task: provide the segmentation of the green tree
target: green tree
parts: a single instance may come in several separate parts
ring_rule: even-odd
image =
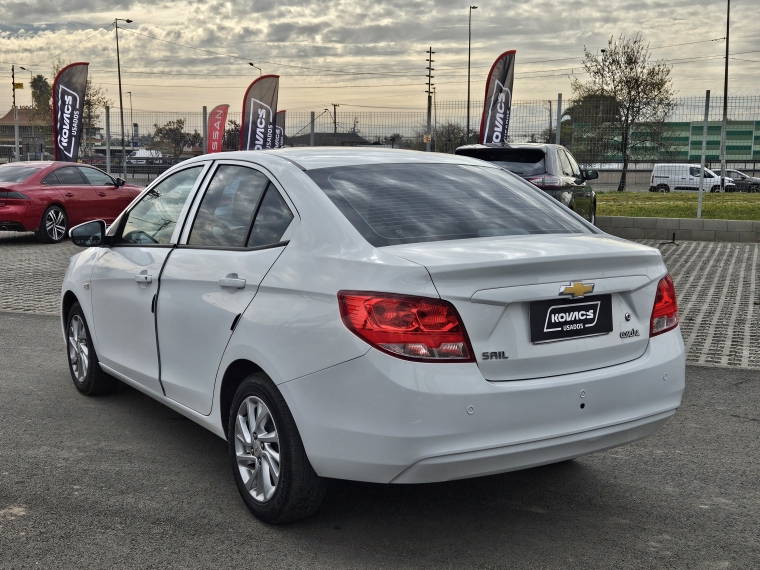
[[[610,96],[614,99],[609,118],[614,136],[608,137],[609,142],[617,147],[622,158],[622,170],[618,190],[625,191],[627,170],[633,151],[638,148],[649,151],[669,137],[663,135],[665,120],[675,107],[673,86],[669,68],[664,61],[652,61],[648,43],[638,34],[632,38],[626,38],[622,35],[615,41],[611,36],[606,50],[601,59],[584,47],[583,67],[589,77],[585,82],[574,76],[571,84],[575,102],[590,97],[600,97],[601,104],[606,106],[604,97]]]
[[[240,145],[240,141],[241,127],[240,123],[231,119],[227,121],[229,126],[225,131],[223,143],[223,148],[227,149],[238,150]]]
[[[106,106],[112,106],[112,101],[106,97],[105,92],[102,87],[93,85],[92,79],[88,77],[86,85],[85,97],[83,103],[83,114],[82,121],[84,138],[80,147],[85,155],[88,149],[93,145],[93,139],[98,125],[102,116],[102,113]]]
[[[153,142],[152,148],[173,156],[175,159],[179,157],[185,145],[187,133],[184,132],[185,124],[185,119],[178,119],[173,121],[169,121],[162,126],[154,124]]]

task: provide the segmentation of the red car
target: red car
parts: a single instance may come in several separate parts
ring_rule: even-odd
[[[62,162],[32,161],[19,163],[12,163],[0,166],[0,231],[35,231],[42,243],[57,243],[66,237],[69,228],[86,221],[102,219],[109,225],[143,189],[138,186],[125,184],[124,180],[112,177],[98,169],[87,165]]]

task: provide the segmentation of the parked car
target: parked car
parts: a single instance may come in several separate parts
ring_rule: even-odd
[[[127,164],[139,165],[152,164],[163,164],[164,155],[158,150],[140,149],[130,153],[126,160]]]
[[[684,390],[685,356],[673,284],[658,249],[608,236],[517,176],[491,164],[466,157],[385,149],[331,149],[306,147],[200,156],[175,166],[150,185],[110,227],[98,220],[71,229],[74,244],[99,247],[72,257],[61,289],[61,319],[73,384],[83,395],[111,391],[120,379],[226,439],[233,476],[247,508],[264,521],[281,523],[309,515],[321,504],[327,477],[381,483],[420,483],[474,477],[566,460],[652,435],[677,411]]]
[[[654,192],[687,191],[699,191],[701,165],[679,164],[666,163],[664,164],[655,164],[652,172],[649,191]],[[704,172],[703,191],[720,192],[720,175],[705,167]],[[731,192],[737,191],[733,180],[727,177],[725,183],[725,192]]]
[[[727,179],[731,178],[736,186],[736,190],[742,192],[749,192],[753,193],[760,192],[760,177],[750,176],[744,173],[734,169],[726,169],[726,175]],[[714,171],[719,178],[720,175],[720,169],[714,170]]]
[[[45,243],[57,243],[66,237],[68,228],[90,220],[101,219],[108,223],[113,222],[119,214],[142,191],[141,187],[126,184],[120,177],[115,179],[98,169],[87,165],[62,162],[39,161],[10,163],[0,166],[0,231],[36,232],[39,240]]]
[[[468,145],[457,148],[454,154],[475,158],[493,163],[522,177],[562,203],[593,224],[596,220],[596,194],[586,181],[598,178],[598,171],[581,169],[570,152],[565,148],[559,145],[535,143],[523,143],[504,146],[478,145]]]

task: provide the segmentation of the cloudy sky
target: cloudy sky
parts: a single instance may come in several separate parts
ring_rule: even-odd
[[[117,102],[116,47],[112,24],[114,17],[134,19],[119,35],[124,91],[132,91],[135,110],[194,110],[226,101],[236,110],[247,84],[260,72],[247,64],[252,61],[266,73],[281,74],[280,108],[318,110],[337,102],[345,109],[424,109],[427,47],[433,45],[437,101],[466,99],[467,82],[468,3],[445,0],[344,0],[326,1],[203,0],[1,0],[0,9],[0,80],[9,86],[0,90],[0,113],[11,105],[10,64],[21,65],[49,77],[56,56],[64,62],[90,61],[90,75]],[[672,64],[673,83],[681,96],[697,96],[710,88],[714,94],[722,94],[726,0],[531,0],[526,2],[480,1],[472,22],[472,98],[481,100],[485,76],[496,55],[508,49],[517,49],[515,99],[546,99],[559,93],[570,96],[569,72],[580,70],[584,46],[596,53],[611,35],[641,33],[650,43],[653,55]],[[732,6],[730,93],[760,95],[760,5],[757,0],[735,0]],[[29,87],[18,95],[18,104],[29,104]],[[20,70],[20,80],[28,83],[29,75]]]

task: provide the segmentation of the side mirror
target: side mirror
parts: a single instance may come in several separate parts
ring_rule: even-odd
[[[121,178],[116,178],[115,180],[117,187],[120,187],[125,185],[125,180]]]
[[[72,243],[81,247],[94,247],[102,245],[104,243],[106,231],[106,223],[102,220],[95,220],[78,225],[72,228],[69,233]]]
[[[583,176],[585,180],[590,180],[597,179],[599,175],[597,170],[586,170],[583,172]]]

